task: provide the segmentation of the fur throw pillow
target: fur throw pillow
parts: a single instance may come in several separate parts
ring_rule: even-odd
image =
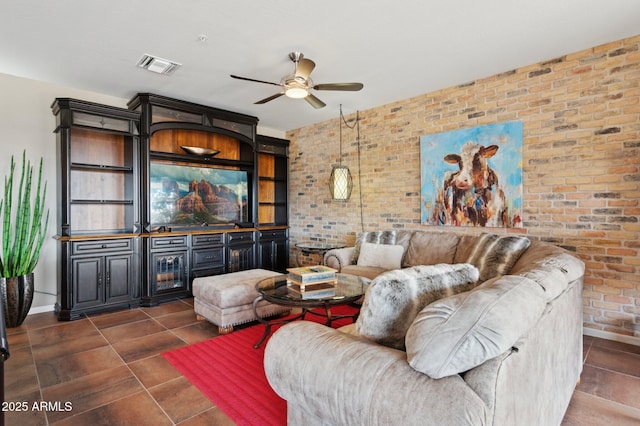
[[[484,282],[494,277],[508,274],[511,269],[521,255],[530,245],[530,241],[527,237],[513,236],[500,236],[495,234],[483,233],[479,238],[467,262],[477,267],[480,272],[480,281]]]
[[[442,298],[470,290],[475,286],[479,276],[477,268],[469,264],[437,264],[435,265],[422,265],[404,269],[391,270],[380,275],[373,280],[367,289],[359,316],[356,322],[356,329],[358,334],[380,344],[398,349],[404,350],[406,332],[420,311],[429,304]]]
[[[355,246],[351,263],[356,265],[360,253],[362,242],[378,244],[383,244],[396,245],[397,235],[396,231],[372,231],[370,232],[360,232],[357,234]]]

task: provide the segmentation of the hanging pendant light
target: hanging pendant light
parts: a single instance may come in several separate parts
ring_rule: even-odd
[[[343,120],[342,105],[340,105],[340,130],[339,134],[340,142],[339,165],[333,166],[329,182],[329,187],[332,198],[335,201],[348,201],[351,195],[353,184],[351,173],[348,167],[342,165],[342,124]]]
[[[330,190],[332,195],[332,199],[336,201],[349,201],[353,186],[352,177],[349,168],[346,166],[339,165],[337,166],[333,166],[330,179]]]

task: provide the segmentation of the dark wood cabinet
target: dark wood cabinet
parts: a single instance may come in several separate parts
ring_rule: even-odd
[[[81,318],[85,314],[126,307],[132,307],[139,306],[140,293],[139,288],[136,242],[136,238],[121,238],[117,239],[87,240],[63,240],[59,242],[58,253],[59,262],[58,281],[58,302],[55,307],[60,319],[69,320]]]
[[[56,307],[60,319],[76,319],[87,313],[139,304],[139,275],[137,242],[134,238],[140,230],[139,211],[139,180],[138,169],[140,149],[139,128],[140,114],[129,110],[67,98],[59,98],[51,105],[56,121],[58,176],[57,194],[58,198],[57,223],[58,255],[58,299]]]
[[[134,283],[132,278],[133,264],[133,255],[129,253],[90,257],[72,257],[72,286],[74,290],[75,309],[82,309],[122,302],[129,304],[133,297],[132,291]]]
[[[288,226],[288,149],[289,141],[276,138],[257,135],[257,170],[258,192],[258,226],[269,226],[273,225],[282,226]]]
[[[260,267],[264,269],[272,270],[284,273],[289,266],[289,250],[288,229],[275,229],[273,230],[263,230],[259,231],[259,250]]]
[[[218,234],[191,235],[191,274],[192,278],[214,275],[225,273],[225,261],[226,257],[225,242],[225,236],[222,232]]]
[[[256,138],[257,142],[257,148],[258,214],[258,224],[259,230],[258,253],[260,268],[284,272],[289,265],[288,216],[288,151],[289,141],[276,138],[258,135]]]
[[[189,251],[187,235],[173,235],[171,236],[152,236],[146,239],[149,244],[147,273],[143,285],[142,306],[153,306],[165,300],[187,297],[191,294],[189,271]]]
[[[227,272],[235,272],[255,268],[255,253],[256,249],[255,240],[255,233],[252,231],[227,233],[227,243],[226,247],[227,261]]]
[[[133,98],[125,109],[69,98],[57,98],[51,106],[56,119],[58,179],[58,302],[55,308],[61,320],[76,319],[87,313],[138,305],[150,306],[169,300],[191,296],[191,283],[194,278],[260,267],[284,272],[288,263],[288,141],[256,134],[258,118],[147,93],[140,93]],[[174,167],[195,167],[208,173],[210,168],[233,170],[236,175],[245,177],[241,195],[230,197],[240,219],[212,225],[193,216],[195,223],[161,224],[152,213],[159,210],[153,202],[152,171],[162,169],[166,163]],[[187,189],[174,185],[172,190],[181,197],[192,194],[196,200],[201,194],[189,184]],[[216,151],[216,155],[198,155],[184,147]],[[209,196],[207,203],[220,202]]]

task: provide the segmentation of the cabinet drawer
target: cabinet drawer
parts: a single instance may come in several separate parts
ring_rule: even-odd
[[[195,269],[210,268],[218,266],[224,266],[224,247],[219,247],[220,248],[200,249],[192,250],[192,268]]]
[[[174,236],[170,237],[151,237],[151,248],[154,249],[181,247],[186,247],[187,243],[187,236]]]
[[[263,239],[282,239],[287,238],[287,231],[283,229],[284,230],[274,230],[260,231],[260,238]]]
[[[206,277],[210,276],[223,274],[225,273],[225,269],[224,264],[223,266],[205,269],[199,269],[195,270],[195,269],[191,271],[190,276],[193,280],[193,278]]]
[[[78,254],[89,253],[99,251],[131,251],[132,249],[133,243],[131,239],[112,239],[108,240],[78,241],[72,242],[72,254],[76,255]]]
[[[235,233],[228,233],[228,243],[231,244],[236,244],[246,242],[253,242],[254,240],[254,236],[253,232],[239,232]]]
[[[218,245],[224,244],[224,234],[209,234],[205,235],[192,235],[192,245],[195,246]]]

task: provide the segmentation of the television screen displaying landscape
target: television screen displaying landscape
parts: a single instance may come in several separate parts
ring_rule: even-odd
[[[151,225],[210,225],[243,222],[248,221],[248,177],[246,171],[167,164],[151,162],[150,171],[150,193]]]

